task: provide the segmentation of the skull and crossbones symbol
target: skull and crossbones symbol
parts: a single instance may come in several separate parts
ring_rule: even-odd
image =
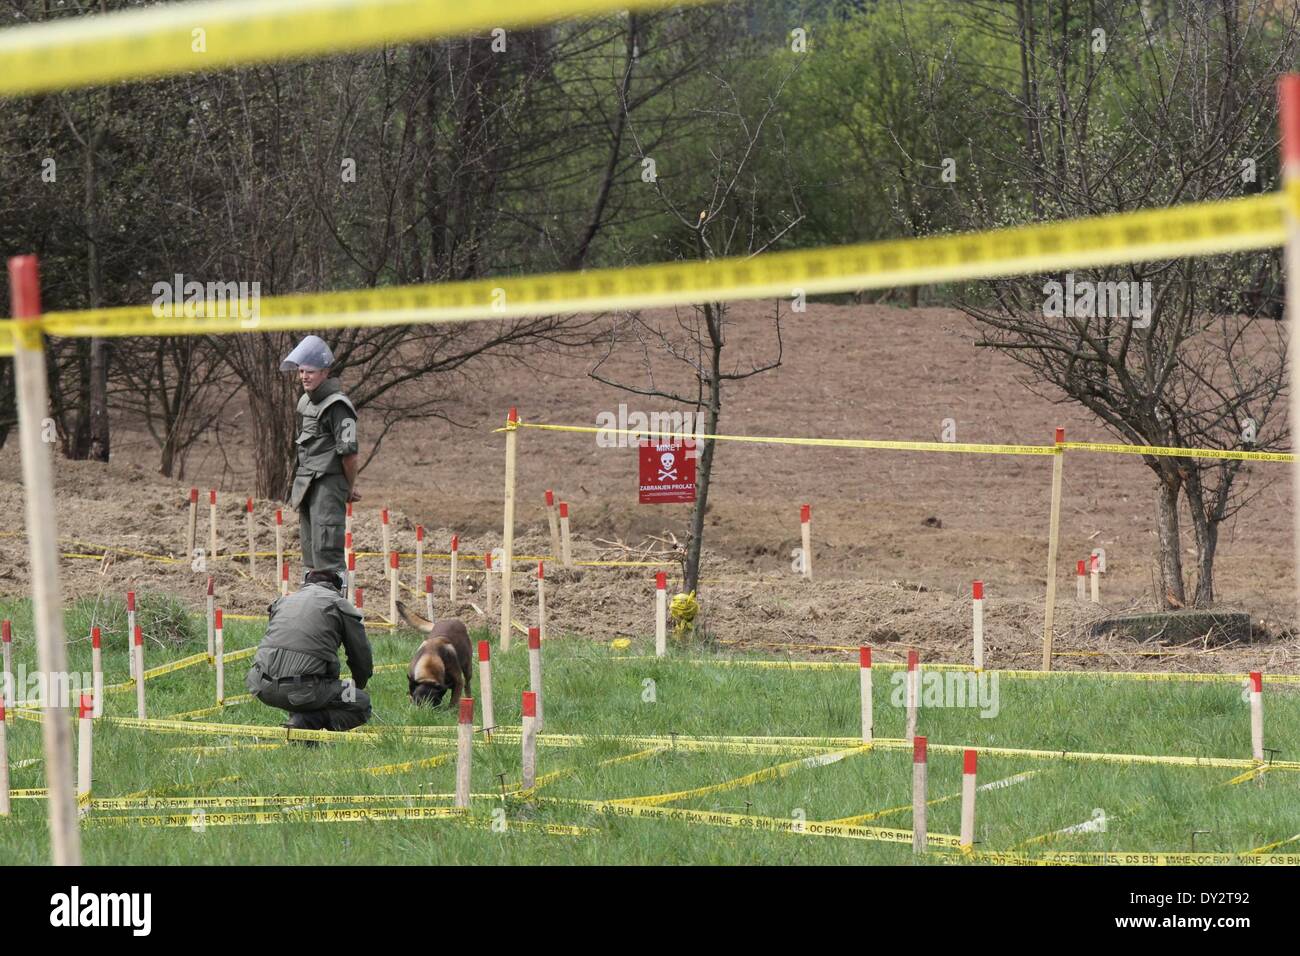
[[[674,453],[666,452],[659,455],[660,463],[660,471],[657,481],[673,480],[674,481],[678,480]]]

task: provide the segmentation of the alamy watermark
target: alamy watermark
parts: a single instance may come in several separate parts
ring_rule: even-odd
[[[1152,315],[1152,285],[1150,281],[1136,282],[1076,280],[1073,273],[1066,273],[1064,283],[1053,280],[1046,282],[1042,290],[1046,297],[1042,307],[1042,316],[1049,318],[1073,317],[1086,318],[1116,318],[1133,320],[1134,328],[1149,328]]]
[[[102,681],[96,682],[93,674],[86,672],[57,672],[52,675],[40,670],[29,671],[20,663],[13,674],[5,673],[3,682],[4,697],[7,702],[31,706],[71,708],[77,706],[83,693],[99,695],[102,691]]]
[[[155,318],[187,317],[210,318],[238,317],[244,329],[258,326],[260,313],[260,281],[200,282],[196,280],[187,280],[183,274],[176,273],[171,282],[161,281],[154,283],[151,290],[153,294],[152,311]]]
[[[1000,711],[999,675],[996,671],[947,671],[921,670],[917,696],[918,708],[978,708],[982,718],[995,718]],[[890,706],[901,708],[906,706],[906,696],[908,672],[899,670],[891,674]]]
[[[658,443],[681,441],[691,455],[695,446],[705,432],[705,416],[703,412],[680,411],[670,412],[654,412],[629,411],[626,403],[620,403],[617,411],[598,411],[596,418],[596,443],[598,447],[607,448],[637,447],[643,438]]]

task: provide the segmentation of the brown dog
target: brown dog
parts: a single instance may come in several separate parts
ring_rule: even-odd
[[[455,707],[462,695],[470,692],[472,677],[472,650],[466,626],[459,619],[445,619],[433,622],[414,613],[399,601],[397,607],[399,614],[406,623],[427,636],[417,649],[408,671],[408,689],[412,702],[417,705],[428,703],[437,707],[448,689],[452,691],[451,704]]]

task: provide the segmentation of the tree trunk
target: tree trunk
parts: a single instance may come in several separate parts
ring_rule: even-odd
[[[1168,609],[1183,606],[1186,601],[1183,580],[1180,547],[1180,531],[1178,509],[1179,494],[1182,486],[1182,477],[1174,470],[1158,472],[1160,478],[1158,528],[1162,593],[1160,597],[1162,606]]]
[[[691,534],[685,571],[685,591],[698,591],[699,573],[705,517],[716,443],[710,439],[702,442],[697,463],[697,495],[691,523]],[[718,434],[721,396],[720,350],[714,348],[712,358],[712,373],[709,383],[709,401],[706,434]]]
[[[280,380],[269,379],[274,398],[268,402],[266,394],[258,395],[250,391],[250,407],[257,446],[264,451],[256,456],[256,495],[268,499],[287,500],[296,453],[294,426],[294,410],[298,396],[289,376],[281,375]]]

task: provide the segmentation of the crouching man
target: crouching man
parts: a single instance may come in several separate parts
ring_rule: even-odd
[[[310,571],[302,588],[270,604],[268,627],[246,678],[248,692],[265,704],[290,712],[287,728],[348,731],[368,721],[371,715],[370,698],[364,689],[373,672],[372,654],[360,613],[341,596],[342,579],[335,571]],[[340,681],[339,644],[345,648],[351,679]]]

